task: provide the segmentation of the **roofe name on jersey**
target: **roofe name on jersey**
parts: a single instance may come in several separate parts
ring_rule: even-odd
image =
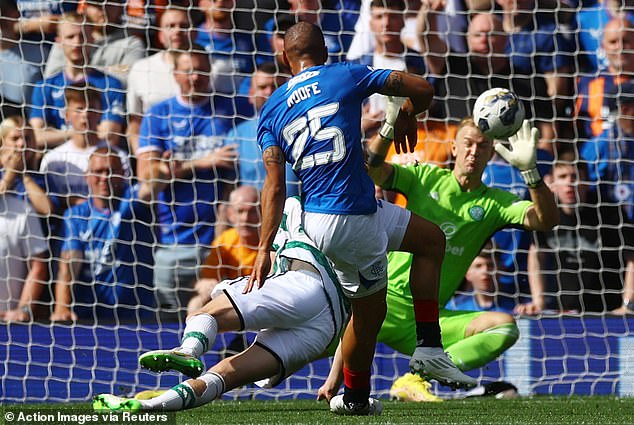
[[[311,97],[313,94],[316,95],[321,93],[321,90],[318,88],[319,84],[317,81],[308,85],[299,87],[290,94],[287,100],[287,105],[289,108],[298,103]]]

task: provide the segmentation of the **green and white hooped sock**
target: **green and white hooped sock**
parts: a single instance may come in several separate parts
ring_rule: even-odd
[[[183,410],[200,406],[209,403],[217,398],[225,392],[225,383],[223,377],[214,372],[207,372],[196,379],[205,382],[206,388],[200,396],[197,396],[194,390],[188,382],[184,382],[173,387],[162,394],[149,400],[140,400],[143,410],[174,411]]]
[[[180,347],[179,351],[192,355],[197,358],[200,357],[208,351],[215,340],[217,333],[218,325],[216,319],[212,316],[208,314],[199,314],[190,318],[186,321],[186,325]]]

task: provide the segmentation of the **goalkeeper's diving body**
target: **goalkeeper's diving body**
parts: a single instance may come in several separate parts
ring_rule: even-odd
[[[267,285],[258,290],[245,293],[248,277],[220,282],[212,291],[212,300],[201,309],[188,317],[180,347],[170,350],[151,351],[140,356],[139,361],[142,366],[155,371],[176,370],[192,378],[149,400],[126,399],[107,394],[94,397],[93,408],[97,410],[139,411],[146,410],[174,411],[197,407],[210,402],[230,390],[252,382],[268,387],[274,386],[310,362],[326,354],[328,347],[336,345],[348,317],[348,304],[343,296],[335,273],[327,259],[304,233],[300,201],[296,198],[288,198],[285,203],[282,222],[278,229],[273,245],[276,252],[274,263],[275,270]],[[258,331],[255,342],[244,351],[221,361],[203,373],[203,365],[199,358],[212,347],[217,333],[240,330]]]
[[[455,163],[454,170],[449,170],[426,164],[418,164],[403,166],[379,161],[369,165],[369,174],[380,188],[401,192],[408,199],[407,208],[441,227],[446,235],[446,251],[441,270],[439,301],[442,342],[451,359],[463,372],[486,365],[515,343],[520,334],[511,314],[496,312],[450,311],[443,308],[459,287],[471,263],[494,233],[502,228],[512,226],[538,231],[551,230],[559,221],[559,214],[553,194],[544,183],[536,167],[536,146],[539,134],[526,120],[516,135],[509,138],[511,149],[485,138],[471,118],[465,118],[460,123],[452,148]],[[416,347],[416,334],[413,304],[409,290],[410,254],[401,252],[389,252],[387,300],[388,311],[377,340],[404,354],[411,355]],[[524,201],[510,192],[488,187],[482,183],[482,175],[494,150],[520,171],[530,191],[531,201]],[[439,401],[429,390],[429,384],[414,375],[408,374],[396,381],[391,391],[392,397],[410,401]],[[336,393],[341,381],[339,352],[330,375],[319,391],[319,398],[331,399]],[[369,150],[375,157],[384,158],[391,141],[378,135],[370,141]]]

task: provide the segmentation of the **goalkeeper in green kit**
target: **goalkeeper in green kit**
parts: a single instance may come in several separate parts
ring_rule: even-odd
[[[553,194],[544,183],[536,167],[536,146],[539,133],[526,120],[517,134],[509,138],[511,150],[486,138],[471,118],[464,118],[459,126],[452,148],[455,164],[453,171],[426,164],[417,164],[405,166],[386,163],[385,156],[391,141],[378,135],[370,142],[368,149],[368,171],[374,182],[383,189],[401,192],[408,200],[407,209],[438,225],[446,235],[446,250],[441,270],[439,293],[439,314],[443,345],[455,365],[466,371],[486,365],[515,343],[520,334],[512,315],[499,312],[448,311],[443,308],[461,284],[468,268],[481,249],[494,233],[504,227],[522,227],[527,230],[546,231],[558,224],[559,214]],[[411,355],[417,344],[413,304],[409,288],[410,254],[392,251],[388,256],[387,315],[378,337],[379,341],[404,354]],[[482,175],[495,150],[520,171],[530,191],[531,201],[524,201],[510,192],[488,187],[482,183]],[[441,401],[429,391],[430,384],[422,377],[409,373],[395,381],[390,393],[393,398],[410,401]],[[319,390],[318,399],[329,399],[338,391],[340,376],[337,355],[330,376]],[[417,366],[410,363],[410,368],[415,371]],[[398,103],[390,99],[390,106]],[[389,110],[385,117],[390,118]]]

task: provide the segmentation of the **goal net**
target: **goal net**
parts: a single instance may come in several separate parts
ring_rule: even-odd
[[[130,0],[37,2],[22,0],[0,0],[0,137],[0,396],[6,402],[81,401],[100,393],[127,395],[175,386],[183,377],[175,373],[156,374],[140,369],[137,356],[146,351],[179,346],[187,310],[202,306],[215,282],[250,273],[257,246],[259,197],[265,174],[257,139],[259,109],[274,89],[291,77],[281,54],[284,32],[299,19],[318,23],[323,30],[330,63],[346,60],[373,67],[405,70],[425,76],[435,89],[434,105],[419,121],[417,152],[387,157],[395,163],[425,162],[452,168],[451,144],[461,119],[471,115],[476,96],[492,87],[505,87],[515,92],[523,102],[528,120],[541,131],[537,166],[560,203],[561,223],[554,231],[533,233],[515,229],[500,230],[485,246],[486,276],[468,275],[448,307],[501,311],[515,316],[521,338],[496,361],[468,373],[484,383],[503,379],[517,386],[521,394],[593,394],[634,395],[634,315],[634,280],[634,83],[629,81],[634,64],[634,9],[606,2],[564,0],[552,6],[528,0],[525,11],[503,3],[448,0],[444,9],[432,10],[417,0]],[[224,398],[313,398],[329,373],[330,359],[313,362],[271,390],[249,385],[227,393]],[[408,371],[408,357],[379,343],[373,367],[373,393],[387,398],[392,382]],[[484,182],[528,200],[531,195],[519,172],[495,155],[482,175]],[[203,359],[207,367],[251,344],[254,334],[237,332],[220,335]],[[386,100],[375,94],[364,103],[362,127],[367,139],[380,127]],[[287,195],[301,194],[301,186],[291,169],[287,168]],[[434,390],[445,398],[458,394],[435,384]]]

